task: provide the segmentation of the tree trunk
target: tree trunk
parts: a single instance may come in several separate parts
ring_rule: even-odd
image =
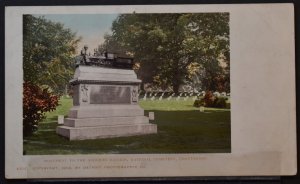
[[[173,87],[173,92],[177,95],[179,92],[180,82],[179,67],[178,59],[176,59],[174,65],[175,66],[177,67],[173,69],[176,69],[174,70],[172,83]]]
[[[179,87],[180,87],[179,83],[173,83],[173,92],[177,95],[179,92]]]
[[[144,89],[144,83],[142,81],[140,85],[140,90],[142,91],[146,91]]]

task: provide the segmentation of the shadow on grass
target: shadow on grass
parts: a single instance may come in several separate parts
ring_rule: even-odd
[[[137,154],[148,153],[227,153],[231,151],[230,141],[230,111],[226,110],[206,110],[210,113],[202,113],[197,110],[185,111],[169,111],[147,110],[144,115],[148,115],[148,112],[155,112],[155,120],[150,122],[158,125],[158,133],[150,135],[143,135],[127,137],[101,139],[95,140],[86,140],[70,141],[56,134],[55,130],[58,125],[54,120],[57,121],[57,117],[52,117],[46,120],[47,123],[40,123],[39,130],[33,135],[24,140],[24,150],[28,155],[41,154],[90,154],[113,153]]]
[[[230,108],[216,108],[204,107],[206,112],[219,112],[230,111]],[[194,110],[194,111],[198,111],[199,112],[200,111],[200,107],[196,107],[192,105],[187,104],[189,105],[183,105],[188,108],[193,108],[198,110]]]

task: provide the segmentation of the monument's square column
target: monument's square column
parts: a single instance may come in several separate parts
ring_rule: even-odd
[[[133,70],[125,69],[118,69],[90,66],[79,65],[76,69],[74,77],[70,82],[73,87],[74,94],[73,97],[73,106],[70,110],[67,118],[64,119],[64,125],[57,127],[56,133],[72,140],[97,139],[99,138],[116,137],[157,133],[157,125],[149,123],[149,118],[144,115],[144,111],[138,104],[138,86],[141,81],[137,77]]]

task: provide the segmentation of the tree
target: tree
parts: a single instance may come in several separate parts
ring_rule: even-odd
[[[64,90],[66,85],[71,78],[74,70],[73,67],[74,66],[73,57],[75,53],[77,45],[80,39],[75,36],[77,35],[69,29],[65,28],[63,24],[50,21],[42,17],[37,17],[30,15],[23,15],[23,59],[24,81],[29,81],[34,84],[47,86],[57,94],[61,94]]]
[[[174,92],[178,93],[180,85],[191,79],[191,71],[196,67],[199,71],[193,73],[199,75],[202,73],[211,73],[213,76],[208,78],[213,81],[209,85],[204,77],[201,84],[211,90],[216,89],[221,82],[216,82],[221,78],[225,80],[229,80],[229,70],[226,72],[226,66],[229,66],[229,13],[211,13],[189,14],[135,14],[122,14],[113,22],[111,39],[118,43],[129,52],[133,54],[136,61],[140,62],[140,68],[138,74],[142,80],[150,81],[161,86],[172,86]],[[207,69],[212,65],[217,69],[211,70]],[[225,63],[225,66],[221,66],[219,61]],[[149,67],[151,70],[149,73]]]
[[[100,55],[101,54],[103,54],[105,52],[107,52],[119,54],[123,55],[130,56],[130,53],[127,52],[126,48],[119,44],[111,35],[107,34],[104,35],[104,38],[105,42],[98,46],[98,51],[97,49],[96,54]]]
[[[49,21],[41,17],[35,17],[31,15],[23,15],[23,69],[24,73],[23,96],[23,135],[26,136],[31,135],[38,128],[38,124],[44,117],[44,113],[55,109],[58,104],[58,96],[64,92],[65,86],[71,78],[73,74],[73,54],[75,54],[76,47],[79,40],[71,30],[65,28],[62,24]]]

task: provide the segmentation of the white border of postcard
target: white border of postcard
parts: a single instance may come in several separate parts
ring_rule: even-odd
[[[203,176],[292,175],[296,174],[296,132],[295,75],[294,19],[294,11],[293,4],[253,4],[235,5],[150,5],[128,6],[29,6],[25,7],[17,6],[5,7],[5,110],[5,172],[6,178],[76,178],[99,177],[160,177]],[[130,13],[134,12],[138,13],[215,12],[230,12],[230,39],[231,59],[230,63],[231,91],[231,153],[197,154],[123,154],[81,155],[47,155],[35,156],[23,155],[22,124],[22,14],[91,14]]]

